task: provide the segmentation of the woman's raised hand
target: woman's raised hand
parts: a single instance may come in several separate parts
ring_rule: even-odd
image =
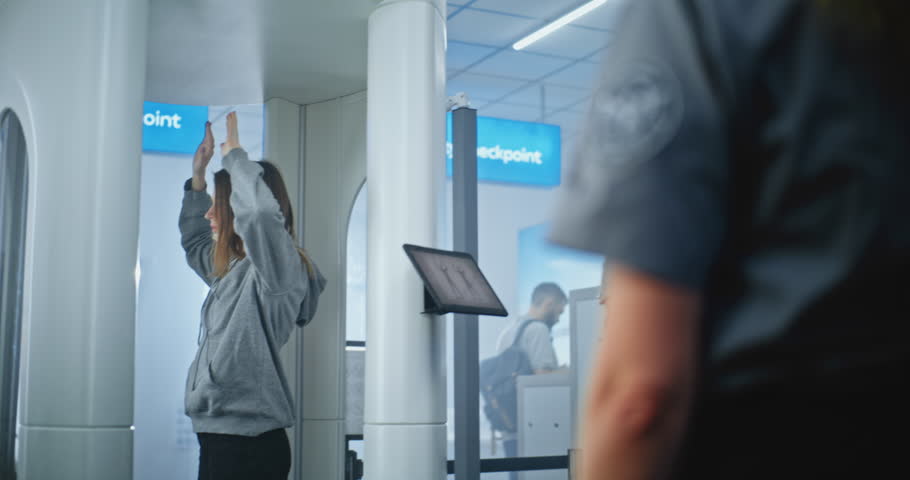
[[[221,144],[222,156],[227,155],[232,149],[240,147],[236,112],[229,112],[226,117],[227,134],[225,142]]]
[[[198,146],[193,159],[193,171],[192,184],[194,190],[201,191],[205,189],[205,175],[206,169],[214,153],[214,139],[211,128],[211,123],[206,121],[204,138]]]

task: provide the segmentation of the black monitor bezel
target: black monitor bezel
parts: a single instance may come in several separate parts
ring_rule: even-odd
[[[465,252],[444,250],[409,244],[404,244],[403,249],[420,277],[424,285],[426,298],[425,313],[430,313],[440,315],[451,313],[468,314],[490,316],[507,317],[508,313],[489,281],[486,277],[473,256]],[[415,252],[422,252],[470,260],[494,296],[499,308],[493,308],[454,304],[446,304],[442,303],[434,287],[430,283],[425,272],[421,268],[413,254]]]

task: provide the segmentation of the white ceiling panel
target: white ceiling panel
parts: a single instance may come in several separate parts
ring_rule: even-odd
[[[539,109],[527,106],[499,103],[478,109],[478,115],[488,117],[502,118],[514,120],[533,122],[539,120],[541,113]]]
[[[546,83],[579,88],[591,91],[595,85],[595,80],[600,70],[599,65],[591,62],[580,62],[547,78]]]
[[[504,96],[514,90],[522,86],[524,82],[517,80],[466,73],[455,76],[447,82],[447,95],[452,96],[459,92],[465,92],[470,100],[494,100]]]
[[[299,104],[313,103],[364,90],[366,86],[367,36],[367,19],[376,6],[376,0],[334,0],[330,2],[302,2],[298,0],[264,0],[257,2],[237,0],[203,1],[158,0],[149,2],[149,16],[146,79],[146,100],[183,104],[212,105],[232,103],[260,103],[269,98],[280,97]]]
[[[529,83],[521,90],[513,93],[501,100],[504,102],[519,105],[531,106],[539,110],[541,101],[541,94],[540,89],[541,85],[536,83]]]
[[[461,70],[475,63],[498,49],[486,46],[463,43],[461,42],[449,41],[446,54],[447,68],[449,72]]]
[[[533,80],[538,79],[567,66],[572,62],[569,60],[515,51],[511,49],[506,49],[487,59],[473,67],[470,71],[482,74],[509,77],[527,80]]]
[[[624,12],[630,2],[621,0],[610,0],[605,4],[590,12],[590,13],[575,21],[574,24],[578,25],[606,30],[613,30],[621,19]]]
[[[565,57],[576,59],[580,59],[590,55],[603,48],[609,42],[608,33],[569,25],[558,30],[529,46],[525,48],[525,51]]]
[[[631,0],[613,0],[572,24],[563,28],[521,52],[512,51],[511,44],[548,21],[582,4],[586,0],[477,0],[466,4],[468,8],[458,13],[449,23],[449,39],[498,47],[502,50],[470,67],[470,61],[487,50],[455,47],[449,55],[450,94],[460,91],[467,92],[479,115],[554,124],[561,128],[563,141],[570,152],[579,139],[587,115],[590,99],[611,34],[610,30],[616,23],[620,9]],[[542,114],[541,86],[545,96],[543,103],[548,113]]]
[[[591,90],[566,87],[551,85],[546,85],[545,90],[545,96],[546,106],[548,110],[569,108],[577,108],[577,106],[583,104],[591,96]]]
[[[509,46],[523,36],[546,23],[542,20],[526,19],[507,15],[475,10],[468,8],[450,18],[447,23],[447,34],[449,40],[503,47]]]
[[[511,14],[544,19],[549,21],[567,13],[588,0],[564,0],[560,1],[548,0],[478,0],[470,6],[473,8],[498,11]]]
[[[157,0],[149,3],[150,14],[147,79],[147,99],[175,103],[201,104],[258,103],[277,96],[301,104],[313,103],[366,89],[367,20],[380,0],[334,0],[327,2],[291,0],[263,0],[255,3],[241,0]],[[559,15],[581,4],[585,0],[450,0],[447,11],[454,14],[448,24],[448,75],[452,75],[450,90],[464,90],[477,100],[495,101],[528,85],[533,89],[540,78],[565,64],[553,56],[589,60],[591,53],[606,44],[608,33],[595,30],[613,27],[626,0],[611,0],[575,24],[589,27],[567,26],[521,53],[509,50],[488,61],[480,61],[502,49],[510,49],[511,44]],[[565,87],[590,88],[596,65],[587,63],[557,72],[542,81]],[[538,92],[529,92],[530,100],[510,99],[509,103],[539,103]],[[562,108],[563,99],[547,101],[547,108]],[[461,72],[479,62],[476,69]],[[526,56],[535,53],[549,56]],[[229,32],[224,25],[233,25]]]
[[[504,102],[516,104],[537,106],[539,108],[541,101],[541,86],[544,90],[544,99],[548,112],[557,109],[562,109],[578,103],[589,97],[590,91],[586,89],[567,87],[552,85],[543,85],[537,84],[515,93],[503,99]]]

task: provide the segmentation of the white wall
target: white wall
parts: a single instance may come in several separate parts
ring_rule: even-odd
[[[346,328],[345,339],[349,341],[366,341],[366,299],[367,239],[367,187],[365,183],[356,198],[347,223],[347,232],[345,261],[346,276],[345,280],[346,286],[345,311],[344,316]]]
[[[21,390],[19,475],[30,480],[51,479],[126,479],[131,478],[133,402],[133,340],[139,171],[141,148],[141,118],[145,73],[147,6],[146,0],[8,0],[0,5],[0,111],[10,106],[22,121],[29,152],[29,207],[27,231]]]

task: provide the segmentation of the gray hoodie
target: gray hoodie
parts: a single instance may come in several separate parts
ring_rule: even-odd
[[[291,426],[294,422],[293,398],[279,359],[279,351],[287,341],[295,325],[303,325],[310,321],[316,309],[318,297],[327,282],[314,266],[314,275],[308,275],[292,238],[284,228],[284,219],[276,200],[262,178],[262,166],[249,160],[245,151],[237,147],[224,157],[223,164],[230,176],[232,189],[230,203],[235,216],[234,229],[243,241],[246,258],[233,260],[229,272],[221,279],[212,278],[212,249],[214,244],[209,222],[203,217],[213,202],[206,192],[194,192],[187,181],[179,223],[182,244],[190,267],[211,287],[202,307],[199,346],[196,356],[190,367],[186,385],[185,408],[196,432],[255,436],[270,430]]]

